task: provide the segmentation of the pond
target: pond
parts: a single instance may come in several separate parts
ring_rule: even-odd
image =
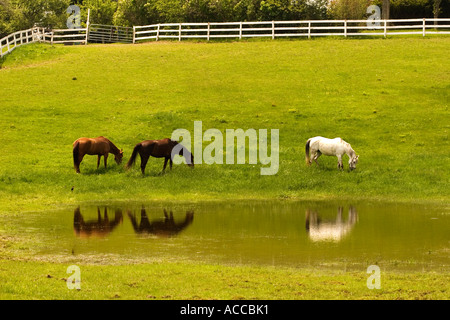
[[[163,261],[198,261],[211,263],[266,265],[300,267],[332,267],[347,270],[377,264],[387,269],[449,270],[450,234],[450,215],[446,207],[375,203],[303,202],[278,201],[248,202],[236,201],[224,203],[151,204],[89,205],[76,206],[66,210],[23,214],[21,219],[0,219],[3,227],[30,239],[30,255],[64,258],[108,257],[119,260],[140,262]]]

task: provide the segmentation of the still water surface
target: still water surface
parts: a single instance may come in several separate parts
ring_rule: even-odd
[[[37,255],[50,255],[78,257],[89,255],[113,255],[124,258],[146,261],[158,260],[187,261],[199,261],[214,263],[274,265],[299,267],[306,266],[335,267],[348,269],[377,264],[387,269],[450,270],[450,215],[445,207],[372,203],[302,202],[281,202],[247,202],[165,205],[161,204],[94,206],[82,206],[63,211],[27,214],[27,219],[18,221],[18,230],[37,239]]]

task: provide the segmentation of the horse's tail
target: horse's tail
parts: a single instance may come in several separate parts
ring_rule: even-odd
[[[129,160],[126,165],[126,168],[129,169],[134,163],[136,159],[137,154],[141,148],[142,146],[141,142],[140,144],[139,142],[134,148],[131,156]]]
[[[306,144],[305,149],[305,160],[307,165],[308,165],[312,164],[310,162],[310,140],[312,139],[309,139]]]
[[[78,164],[79,158],[79,141],[75,141],[74,145],[73,146],[73,153],[74,167],[77,172],[78,172],[79,168],[79,162]]]

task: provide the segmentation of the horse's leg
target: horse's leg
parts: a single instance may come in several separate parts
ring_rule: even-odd
[[[318,151],[314,154],[313,159],[317,165],[318,167],[319,165],[319,164],[317,160],[322,154],[320,151]]]
[[[142,174],[145,174],[145,170],[147,162],[148,162],[149,156],[150,155],[147,155],[141,154],[141,168]]]
[[[97,164],[97,170],[99,167],[100,163],[101,155],[98,155]]]
[[[172,170],[172,168],[173,162],[171,158],[169,159],[170,161],[170,170]]]
[[[78,157],[78,161],[76,165],[76,172],[79,173],[80,173],[80,165],[83,159],[84,156],[85,155],[80,153]]]
[[[167,161],[168,163],[169,158],[166,157],[164,161],[163,171],[161,172],[165,172],[166,167],[167,165]]]
[[[338,161],[338,169],[343,169],[342,156],[343,155],[337,155]]]
[[[107,167],[107,163],[108,153],[107,153],[103,155],[104,157],[104,163],[105,169]]]

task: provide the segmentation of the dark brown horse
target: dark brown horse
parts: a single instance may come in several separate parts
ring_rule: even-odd
[[[193,167],[194,165],[194,158],[192,154],[183,146],[176,141],[167,138],[160,140],[146,140],[139,143],[135,146],[133,151],[131,157],[125,167],[128,169],[134,164],[137,154],[139,153],[141,160],[141,170],[143,175],[150,155],[157,158],[165,158],[163,170],[164,173],[168,161],[170,161],[170,169],[172,169],[173,159],[172,151],[174,151],[174,155],[178,154],[185,157],[187,165]],[[174,150],[172,149],[177,148]]]
[[[97,169],[99,168],[101,156],[104,156],[104,164],[106,169],[108,154],[110,153],[114,154],[116,163],[119,164],[121,163],[123,156],[123,150],[119,150],[111,141],[101,136],[96,138],[80,138],[76,140],[73,144],[73,151],[74,167],[77,173],[80,173],[80,164],[83,158],[86,154],[91,155],[98,155],[97,165]]]
[[[157,237],[166,238],[175,236],[186,228],[192,223],[193,219],[194,211],[187,211],[183,222],[175,222],[172,211],[171,210],[169,215],[167,211],[168,210],[164,209],[164,220],[160,220],[150,221],[144,208],[141,208],[141,219],[138,225],[135,215],[128,211],[128,215],[130,219],[134,229],[137,234],[151,234]]]

